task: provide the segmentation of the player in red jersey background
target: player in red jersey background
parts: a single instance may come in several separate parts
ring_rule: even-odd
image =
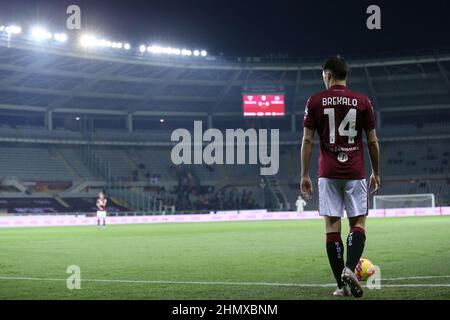
[[[106,222],[107,210],[106,205],[107,207],[107,200],[104,193],[103,192],[99,192],[99,198],[98,198],[96,203],[97,209],[97,216],[98,228],[100,228],[101,224],[101,219],[103,223],[103,228],[107,227],[106,226]]]
[[[338,287],[334,295],[349,295],[349,290],[354,297],[361,297],[363,293],[362,287],[353,272],[363,252],[366,238],[365,233],[365,223],[368,212],[368,194],[364,161],[363,131],[365,131],[372,168],[369,187],[374,193],[380,188],[379,155],[379,147],[376,134],[374,113],[372,105],[368,97],[347,88],[346,83],[348,72],[348,67],[346,61],[338,56],[327,60],[322,67],[323,71],[323,79],[326,89],[310,97],[307,102],[304,119],[304,130],[301,153],[301,191],[307,200],[311,197],[313,192],[312,183],[308,173],[312,151],[314,131],[317,131],[320,141],[320,153],[318,165],[319,207],[319,214],[325,218],[327,255]],[[344,248],[341,236],[341,219],[344,215],[344,208],[348,218],[351,230],[347,239],[347,256],[344,264]]]

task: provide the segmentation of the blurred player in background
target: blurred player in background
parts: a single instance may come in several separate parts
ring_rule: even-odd
[[[351,294],[355,297],[362,297],[363,289],[354,273],[355,268],[363,252],[366,238],[365,231],[365,223],[368,212],[368,189],[364,164],[364,151],[362,137],[363,130],[366,135],[372,170],[370,178],[369,189],[376,193],[380,186],[379,157],[379,147],[375,127],[375,119],[372,105],[367,96],[350,90],[346,85],[348,70],[347,64],[343,58],[336,56],[327,60],[322,67],[325,90],[310,97],[307,102],[304,118],[304,130],[301,154],[301,191],[308,201],[313,193],[312,184],[309,174],[309,168],[312,151],[314,131],[317,131],[320,138],[320,155],[318,165],[319,214],[324,217],[326,229],[326,246],[328,258],[338,287],[334,293],[337,297]],[[347,240],[347,257],[344,265],[344,248],[341,236],[341,219],[344,215],[344,207],[351,227]]]
[[[98,193],[99,197],[96,202],[97,210],[97,216],[98,228],[100,228],[101,224],[101,219],[103,227],[106,227],[106,217],[107,213],[106,210],[107,200],[103,192]]]
[[[299,194],[297,201],[296,199],[296,204],[297,212],[299,213],[303,213],[304,211],[304,207],[305,207],[307,203]]]

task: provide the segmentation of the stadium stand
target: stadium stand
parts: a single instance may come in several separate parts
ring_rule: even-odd
[[[93,193],[105,188],[121,203],[119,211],[175,205],[177,211],[233,209],[233,205],[242,208],[294,209],[298,193],[300,167],[299,156],[304,106],[310,94],[323,90],[319,59],[292,63],[287,60],[268,64],[262,59],[242,59],[237,62],[210,60],[186,64],[175,61],[147,60],[131,56],[98,56],[82,55],[51,46],[39,50],[20,41],[9,43],[0,38],[0,179],[4,182],[0,191],[0,198],[8,202],[12,192],[30,203],[32,209],[38,198],[53,199],[61,194],[71,209],[92,211],[92,202],[79,199],[92,199]],[[351,60],[350,88],[368,93],[375,107],[382,152],[383,187],[380,194],[435,193],[437,205],[450,205],[449,183],[450,179],[450,55],[425,52],[417,55]],[[268,181],[259,175],[259,165],[173,165],[170,159],[172,131],[177,128],[192,130],[193,120],[203,121],[204,128],[276,128],[280,130],[280,169],[273,183],[279,185],[287,201],[276,199]],[[243,119],[241,101],[244,87],[267,88],[282,88],[286,99],[286,116],[279,119]],[[32,188],[33,183],[70,182],[68,186],[39,192]],[[56,201],[45,205],[66,212]],[[307,209],[317,209],[317,198],[307,204]],[[318,144],[312,158],[318,158]],[[182,199],[175,196],[182,187]],[[27,197],[25,191],[33,193],[33,197]],[[5,210],[17,211],[8,205]],[[88,145],[89,153],[81,150]]]
[[[44,214],[56,214],[62,212],[68,212],[67,208],[53,198],[49,197],[41,198],[30,197],[12,198],[6,198],[2,197],[0,200],[0,212],[4,212],[18,214],[25,214],[23,215],[31,214],[35,215]]]
[[[0,149],[1,158],[0,163],[0,176],[14,176],[24,180],[35,181],[70,181],[75,180],[78,176],[73,175],[64,164],[60,157],[49,148],[45,147],[20,147],[2,146]]]

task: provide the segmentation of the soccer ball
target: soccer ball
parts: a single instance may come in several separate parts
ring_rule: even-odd
[[[365,281],[375,273],[375,268],[373,264],[369,259],[365,258],[361,258],[358,263],[356,267],[354,272],[357,277],[359,281]]]

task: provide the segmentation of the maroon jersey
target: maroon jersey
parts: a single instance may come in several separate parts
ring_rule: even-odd
[[[320,138],[320,154],[318,168],[318,176],[323,177],[337,179],[361,179],[366,178],[364,162],[364,152],[362,138],[362,130],[370,130],[375,128],[375,119],[372,105],[367,96],[352,91],[346,87],[341,85],[335,85],[326,90],[312,96],[308,99],[305,111],[304,120],[304,127],[317,131]]]
[[[98,206],[99,210],[106,211],[106,209],[107,199],[105,198],[102,199],[98,198],[97,201],[97,208]]]

